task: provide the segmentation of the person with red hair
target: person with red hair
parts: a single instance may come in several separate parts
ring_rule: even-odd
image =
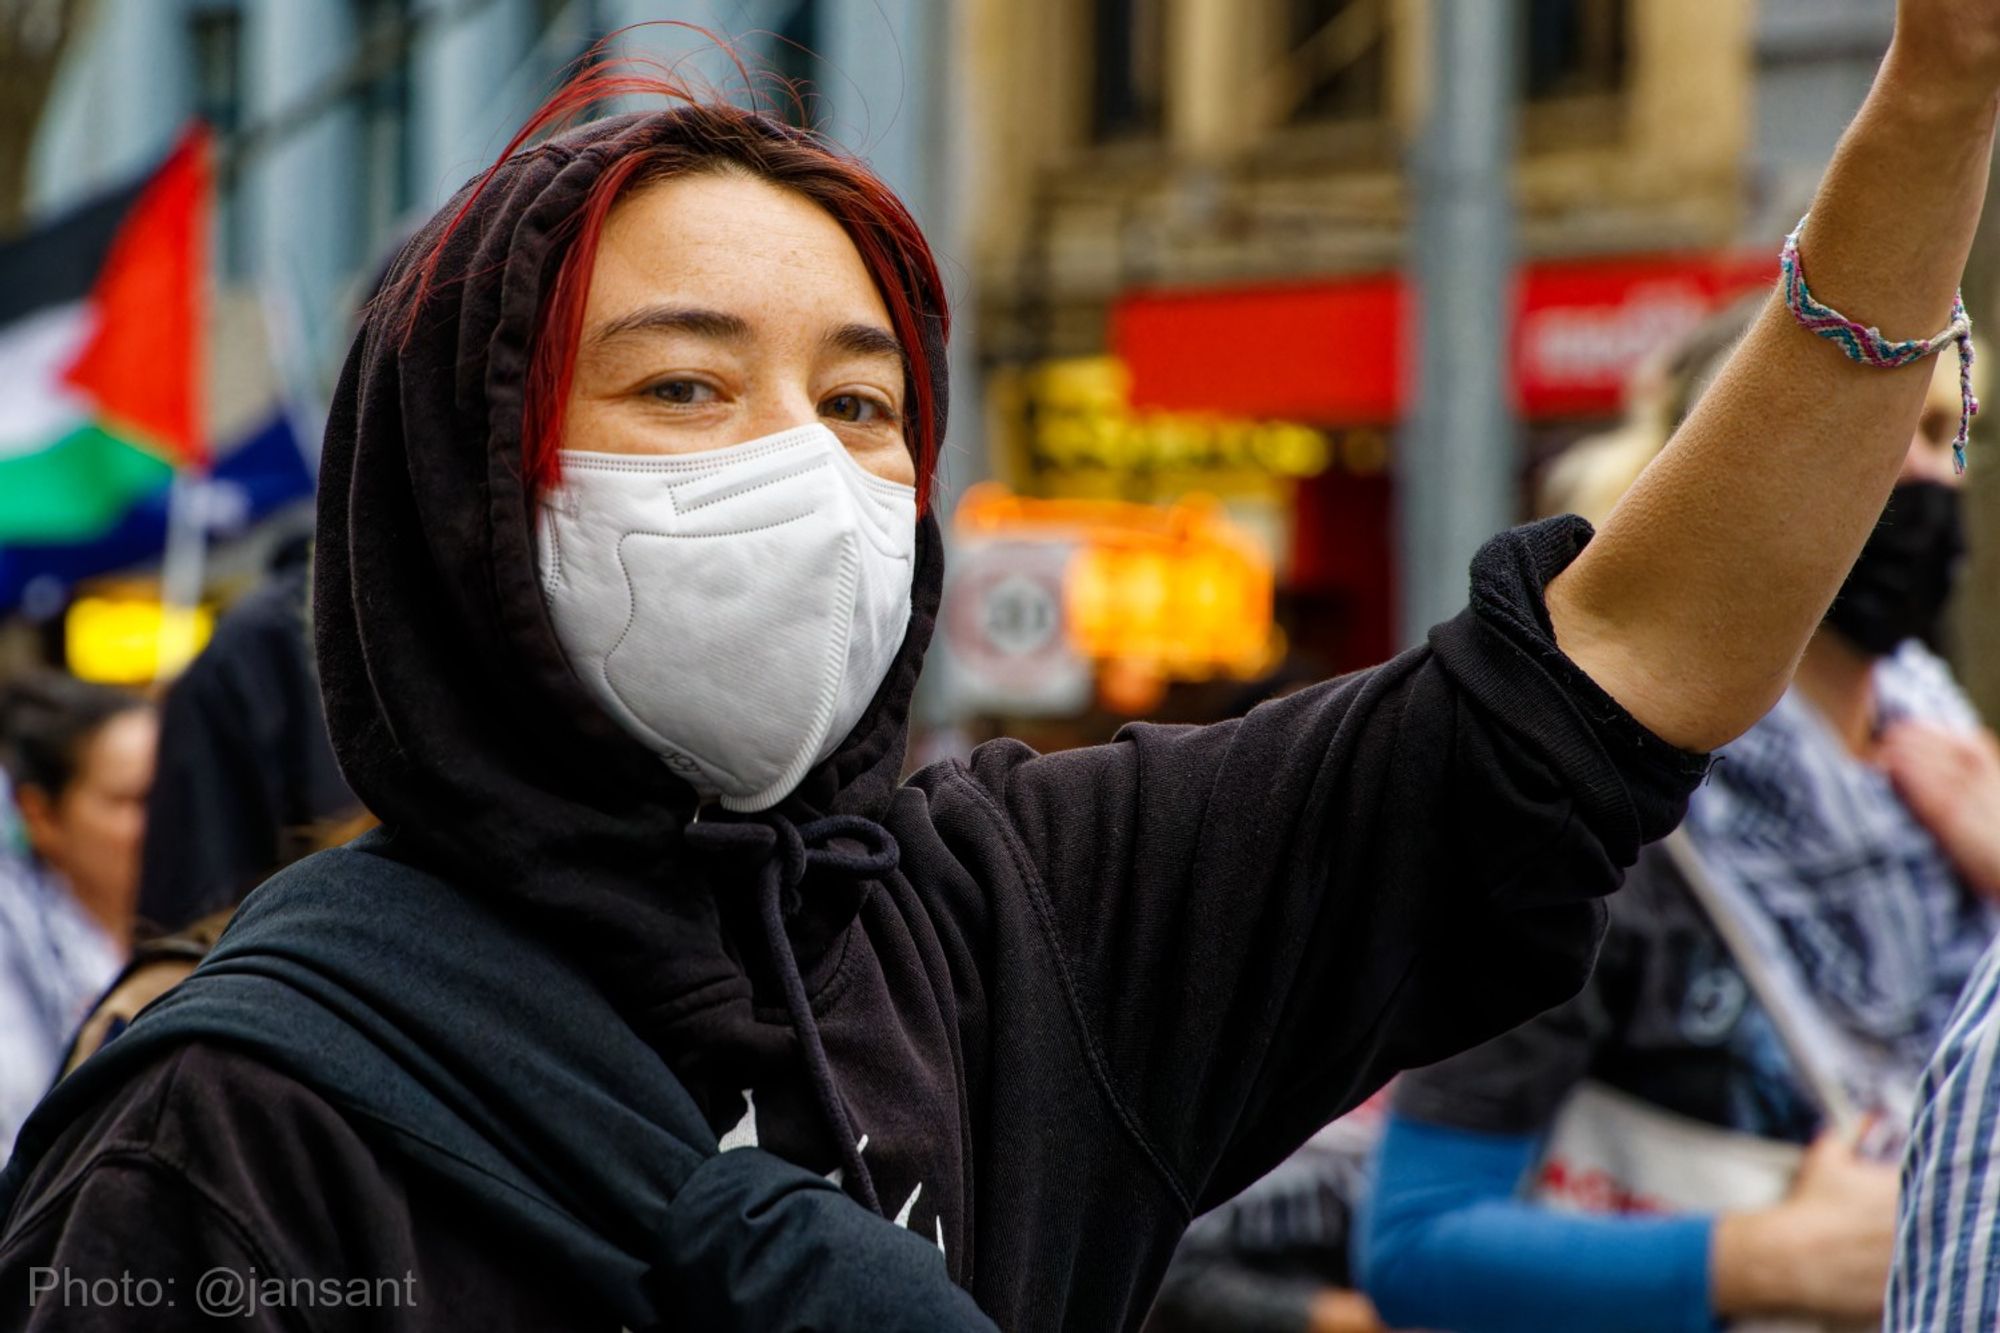
[[[575,84],[407,247],[351,349],[324,447],[314,614],[322,689],[342,770],[383,828],[285,871],[252,894],[211,957],[43,1102],[0,1184],[0,1298],[31,1327],[127,1328],[131,1312],[56,1305],[113,1267],[189,1288],[254,1269],[252,1324],[373,1327],[1134,1328],[1191,1216],[1236,1192],[1393,1074],[1472,1046],[1577,992],[1623,867],[1675,825],[1714,748],[1768,708],[1883,506],[1924,398],[1926,372],[1859,368],[1774,299],[1702,405],[1599,533],[1565,518],[1498,535],[1472,564],[1470,607],[1398,658],[1207,727],[1130,726],[1110,744],[1043,756],[1007,739],[903,778],[908,707],[943,587],[939,526],[928,502],[945,421],[946,299],[910,215],[862,165],[771,116],[706,101],[616,116],[536,140],[563,113],[646,86],[603,69]],[[2000,78],[2000,0],[1902,0],[1894,49],[1829,175],[1803,244],[1819,297],[1901,332],[1945,318],[1979,212]]]

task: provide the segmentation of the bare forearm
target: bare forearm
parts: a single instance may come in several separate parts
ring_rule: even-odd
[[[1731,1318],[1794,1312],[1799,1308],[1798,1293],[1805,1284],[1798,1272],[1798,1249],[1777,1209],[1726,1214],[1717,1218],[1712,1235],[1711,1266],[1711,1298],[1715,1314]]]
[[[1549,608],[1559,643],[1587,672],[1659,736],[1688,749],[1708,750],[1745,730],[1783,693],[1800,654],[1879,514],[1911,438],[1932,369],[1928,362],[1888,372],[1857,367],[1831,343],[1803,331],[1774,299],[1676,438],[1634,486],[1585,553],[1548,588]],[[1801,246],[1815,296],[1894,338],[1925,336],[1945,325],[1977,222],[1992,148],[1994,101],[1989,82],[1934,79],[1924,49],[1910,50],[1900,39],[1826,174]]]
[[[1786,1202],[1760,1211],[1725,1214],[1717,1218],[1712,1234],[1711,1297],[1714,1314],[1730,1318],[1808,1313],[1867,1319],[1877,1315],[1893,1250],[1893,1199],[1876,1232],[1858,1235],[1852,1226]]]

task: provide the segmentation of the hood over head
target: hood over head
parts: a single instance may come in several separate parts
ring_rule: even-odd
[[[523,475],[523,393],[539,316],[592,183],[626,154],[685,135],[686,110],[627,114],[587,125],[507,158],[476,193],[469,185],[402,250],[383,287],[396,294],[469,197],[469,208],[445,244],[413,326],[394,297],[377,300],[353,344],[331,406],[321,467],[314,601],[316,651],[332,741],[346,780],[392,833],[388,850],[520,915],[588,970],[637,1031],[668,1055],[676,1001],[699,992],[706,1005],[737,990],[747,1014],[750,986],[703,881],[702,862],[681,836],[697,805],[693,791],[592,701],[558,646],[535,574],[533,497]],[[898,656],[857,726],[778,809],[794,819],[881,815],[900,780],[911,697],[935,619],[943,573],[936,519],[927,512],[919,521],[911,620]],[[811,894],[792,927],[802,955],[846,927],[860,891]],[[943,311],[919,308],[936,438],[943,438],[946,396]],[[774,119],[746,116],[753,133],[805,137]]]

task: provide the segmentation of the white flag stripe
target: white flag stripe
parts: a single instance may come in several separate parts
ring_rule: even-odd
[[[36,452],[90,420],[92,412],[88,399],[63,385],[61,376],[79,353],[93,328],[88,306],[79,303],[42,309],[0,331],[0,458]]]

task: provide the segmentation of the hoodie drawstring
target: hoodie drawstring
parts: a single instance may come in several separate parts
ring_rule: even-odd
[[[852,880],[874,879],[895,869],[900,852],[890,832],[870,819],[851,815],[828,816],[799,825],[776,811],[764,811],[741,821],[700,820],[687,826],[684,835],[689,844],[706,851],[741,854],[756,858],[758,869],[758,908],[768,951],[782,987],[793,1032],[803,1048],[810,1080],[824,1120],[839,1145],[846,1174],[862,1203],[879,1215],[882,1209],[851,1122],[842,1101],[785,925],[786,909],[811,868]],[[863,843],[864,852],[848,852],[828,844],[837,837]]]

